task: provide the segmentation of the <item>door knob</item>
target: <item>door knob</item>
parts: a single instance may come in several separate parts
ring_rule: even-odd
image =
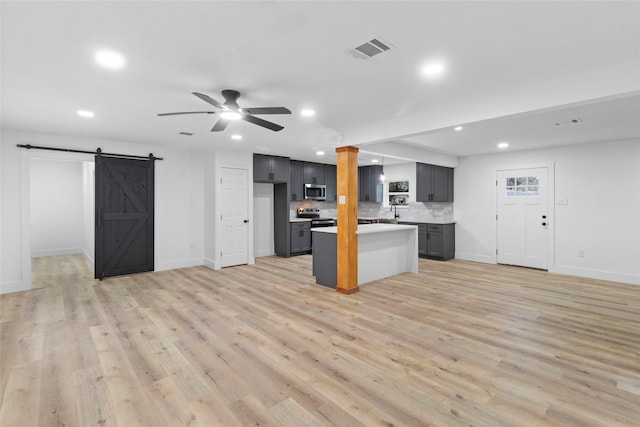
[[[545,226],[548,224],[546,222],[542,222],[542,225]]]
[[[246,219],[242,222],[247,223],[249,223],[249,221],[250,220]]]
[[[546,215],[542,215],[542,219],[546,219]]]

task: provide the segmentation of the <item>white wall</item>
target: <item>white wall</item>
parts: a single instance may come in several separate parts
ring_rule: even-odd
[[[274,191],[273,184],[259,183],[253,183],[253,199],[254,203],[253,210],[254,257],[267,256],[275,255],[274,246]]]
[[[29,184],[30,158],[40,158],[85,161],[94,160],[91,155],[20,149],[15,144],[25,144],[93,150],[99,147],[105,152],[112,152],[146,156],[151,152],[165,160],[156,162],[155,214],[155,270],[162,270],[203,264],[204,162],[202,154],[170,149],[164,147],[128,142],[16,131],[3,129],[1,133],[1,162],[0,180],[2,188],[2,213],[0,229],[1,260],[0,293],[31,289],[30,269]]]
[[[389,182],[396,181],[409,181],[409,202],[412,203],[416,202],[416,163],[414,162],[413,162],[383,166],[385,176],[385,180],[383,184],[383,198],[382,207],[389,207]],[[408,209],[403,207],[402,209]]]
[[[554,239],[552,243],[554,258],[550,260],[549,271],[580,276],[640,284],[640,140],[631,140],[569,146],[555,148],[461,158],[455,173],[456,258],[492,263],[496,263],[496,190],[495,181],[496,171],[501,169],[522,168],[545,164],[554,164],[555,200],[549,220],[553,221]],[[577,257],[578,249],[584,249],[584,257]],[[568,204],[557,204],[565,198]]]
[[[30,199],[31,257],[73,254],[81,253],[81,249],[83,238],[83,200],[82,163],[74,161],[69,161],[38,159],[33,158],[30,163]]]

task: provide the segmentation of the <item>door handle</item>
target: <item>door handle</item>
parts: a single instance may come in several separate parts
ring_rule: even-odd
[[[245,223],[249,223],[249,221],[250,220],[246,219],[242,221]]]
[[[545,226],[548,224],[546,222],[542,222],[542,225]]]

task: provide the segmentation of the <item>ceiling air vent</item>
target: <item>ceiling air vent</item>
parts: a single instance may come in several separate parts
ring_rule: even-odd
[[[555,126],[559,126],[574,125],[582,123],[584,121],[580,118],[575,118],[570,120],[561,122],[555,122],[554,124]]]
[[[375,38],[361,45],[354,48],[351,52],[354,57],[362,59],[367,59],[372,57],[380,53],[390,50],[392,46],[376,38]]]

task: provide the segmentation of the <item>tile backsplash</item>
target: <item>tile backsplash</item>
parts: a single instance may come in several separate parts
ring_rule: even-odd
[[[399,221],[431,222],[454,222],[454,214],[453,203],[419,202],[414,202],[405,207],[398,207],[397,211],[400,216]],[[311,207],[320,209],[320,217],[326,217],[333,218],[337,217],[337,206],[335,202],[302,201],[304,202],[290,202],[290,217],[294,219],[297,215],[297,209]],[[394,212],[388,207],[383,207],[381,203],[372,203],[360,202],[358,206],[358,216],[372,218],[393,218]]]

